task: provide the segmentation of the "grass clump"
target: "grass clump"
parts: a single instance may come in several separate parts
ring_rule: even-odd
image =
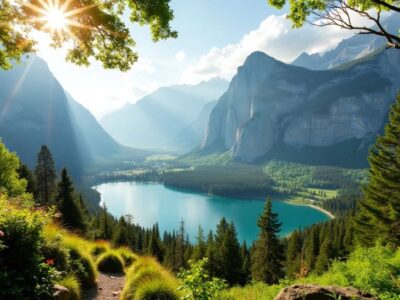
[[[96,241],[90,251],[90,254],[95,258],[104,253],[110,250],[110,247],[108,243],[104,241]]]
[[[166,282],[157,280],[150,280],[152,281],[147,281],[140,285],[135,294],[134,300],[179,300],[180,297],[175,288],[170,284]]]
[[[115,251],[120,255],[120,256],[122,259],[125,267],[128,267],[132,265],[137,259],[138,258],[130,249],[126,248],[120,248]]]
[[[77,279],[75,275],[70,274],[68,275],[57,282],[60,285],[66,288],[70,291],[71,295],[71,300],[80,300],[81,298],[81,293],[79,280]]]
[[[178,291],[178,284],[175,278],[157,262],[152,257],[139,257],[128,270],[125,286],[120,298],[123,300],[142,300],[163,299],[167,300],[174,299],[179,299],[180,295]]]
[[[109,251],[99,256],[97,263],[97,267],[99,271],[107,273],[123,273],[124,269],[124,264],[121,257],[114,251]]]

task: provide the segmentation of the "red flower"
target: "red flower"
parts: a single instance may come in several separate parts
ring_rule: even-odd
[[[0,238],[3,237],[5,236],[3,235],[5,235],[3,231],[0,230]]]
[[[50,266],[54,265],[54,259],[49,259],[51,258],[45,260],[45,262],[46,264]]]

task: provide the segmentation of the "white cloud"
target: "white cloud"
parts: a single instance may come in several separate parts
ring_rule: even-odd
[[[178,62],[182,62],[186,60],[187,56],[186,52],[182,50],[178,52],[177,52],[175,56],[175,57]]]
[[[201,81],[219,76],[230,80],[235,73],[238,67],[243,64],[247,56],[256,51],[262,51],[279,60],[286,62],[290,62],[303,52],[314,53],[327,51],[337,45],[341,40],[354,34],[354,32],[338,28],[333,26],[321,27],[306,25],[300,29],[292,29],[292,25],[290,21],[286,19],[286,15],[271,15],[262,22],[258,28],[248,33],[236,44],[230,44],[222,48],[212,48],[208,53],[204,55],[194,64],[189,66],[181,76],[181,83],[195,84]]]
[[[155,67],[153,61],[150,59],[142,57],[139,57],[138,61],[136,63],[131,70],[136,71],[148,73],[152,73],[155,71]]]

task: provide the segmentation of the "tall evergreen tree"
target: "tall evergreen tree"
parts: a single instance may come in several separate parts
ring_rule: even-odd
[[[281,224],[278,220],[278,215],[272,211],[272,203],[270,199],[267,199],[264,210],[258,221],[258,225],[260,229],[258,240],[254,243],[254,248],[251,259],[252,261],[252,279],[258,281],[262,281],[268,284],[275,284],[284,276],[282,262],[284,260],[283,253],[283,248],[280,242],[278,234],[280,230]]]
[[[129,246],[129,239],[128,235],[127,224],[124,218],[125,217],[120,217],[118,224],[115,229],[113,233],[113,244],[118,247],[119,246]]]
[[[320,248],[319,254],[316,260],[315,267],[315,271],[317,274],[321,274],[328,269],[330,261],[332,257],[332,248],[331,250],[332,245],[329,236],[327,236],[322,243],[322,244]]]
[[[197,233],[196,240],[197,242],[193,250],[193,252],[192,259],[196,261],[203,259],[205,256],[207,248],[206,245],[204,234],[204,232],[201,226],[199,226],[198,231],[198,235]]]
[[[378,138],[374,146],[370,151],[369,158],[370,167],[369,174],[369,182],[364,191],[364,198],[359,201],[359,210],[356,219],[356,227],[357,239],[361,244],[369,246],[374,244],[376,240],[380,239],[385,243],[389,243],[399,247],[400,245],[400,145],[400,94],[389,113],[389,121],[385,127],[384,134]]]
[[[58,185],[58,190],[56,199],[58,207],[62,215],[63,224],[69,228],[78,230],[83,231],[86,229],[86,223],[81,209],[79,204],[75,198],[73,185],[71,180],[68,174],[66,169],[64,168],[61,173],[61,180]]]
[[[242,259],[240,245],[237,239],[237,235],[236,230],[233,223],[228,223],[225,218],[222,218],[217,227],[215,239],[215,248],[216,270],[216,276],[225,279],[228,283],[233,284],[238,284],[243,283],[244,279],[242,275],[242,268],[243,264]]]
[[[296,231],[293,232],[289,238],[287,251],[286,256],[286,275],[290,278],[295,278],[300,271],[302,259],[302,240],[300,232],[296,230]]]
[[[156,258],[159,262],[163,262],[164,252],[160,238],[159,231],[157,223],[156,225],[154,225],[152,230],[148,246],[148,253]]]
[[[184,220],[181,220],[179,230],[176,239],[177,239],[175,256],[176,256],[175,262],[176,264],[174,270],[179,270],[180,268],[184,268],[186,267],[185,254],[186,248],[186,244],[185,237],[186,239],[185,225]]]
[[[56,189],[56,172],[53,158],[51,153],[49,149],[46,145],[43,145],[38,155],[37,160],[37,164],[35,170],[35,180],[36,178],[38,196],[41,203],[49,204],[52,196]]]

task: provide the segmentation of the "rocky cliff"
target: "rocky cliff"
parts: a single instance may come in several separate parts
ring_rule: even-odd
[[[221,97],[211,113],[205,138],[202,147],[202,151],[230,150],[234,159],[246,162],[253,162],[266,157],[286,158],[318,163],[328,163],[346,165],[362,164],[365,160],[365,151],[384,123],[388,109],[400,87],[400,55],[394,50],[387,50],[354,64],[346,69],[326,71],[314,71],[282,63],[260,52],[256,52],[250,55],[234,77],[227,92]],[[340,160],[335,162],[330,160]]]

